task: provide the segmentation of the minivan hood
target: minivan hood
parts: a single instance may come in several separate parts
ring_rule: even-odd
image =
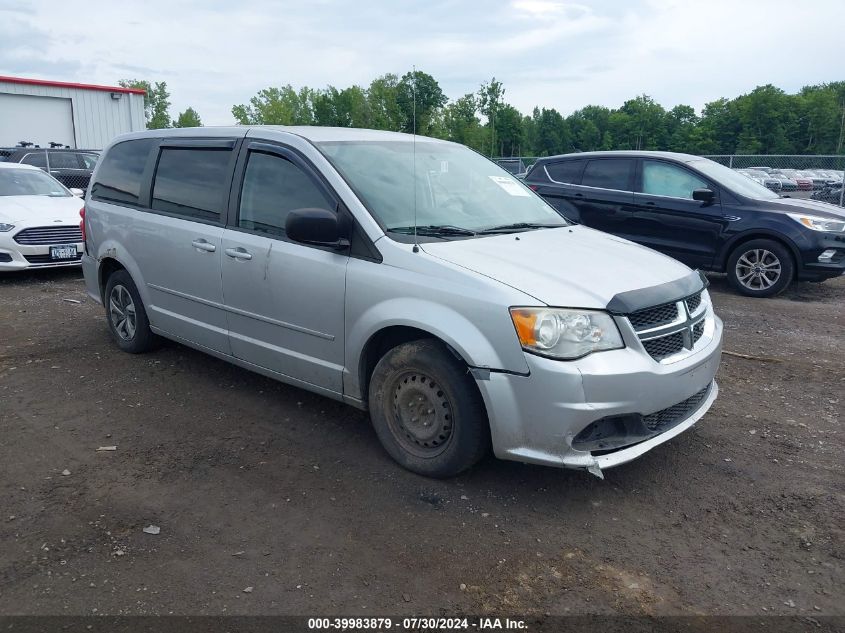
[[[79,223],[79,211],[85,202],[76,196],[56,197],[33,195],[24,196],[0,196],[0,222],[16,224],[24,222],[28,223],[57,222],[55,221]]]
[[[765,201],[775,210],[790,213],[797,213],[801,212],[812,215],[816,215],[838,219],[845,219],[845,210],[832,204],[816,200],[795,198],[782,198],[778,199]]]
[[[422,244],[421,248],[429,254],[499,281],[523,292],[546,304],[560,307],[605,308],[613,297],[620,293],[666,284],[690,275],[690,269],[676,260],[626,240],[578,225],[556,229],[545,229],[447,242]]]

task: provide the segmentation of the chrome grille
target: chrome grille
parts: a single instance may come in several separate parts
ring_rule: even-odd
[[[690,314],[694,314],[698,309],[701,303],[701,293],[697,293],[699,294],[694,295],[686,300],[686,303]]]
[[[662,410],[643,417],[643,423],[651,432],[662,432],[669,429],[688,417],[694,411],[698,408],[707,396],[712,386],[708,386],[687,399],[681,402]]]
[[[672,303],[645,309],[632,313],[628,317],[636,331],[648,329],[672,322],[678,318],[678,312],[677,303]]]
[[[81,260],[81,253],[78,253],[75,258],[65,259],[53,259],[50,254],[42,255],[26,255],[24,256],[27,261],[32,264],[64,264],[78,262]]]
[[[704,334],[706,316],[702,308],[702,291],[691,296],[672,303],[662,304],[630,313],[627,317],[649,355],[658,362],[687,350],[691,350]]]
[[[682,332],[678,332],[670,335],[644,341],[643,344],[646,350],[654,359],[659,361],[684,349],[684,341]]]
[[[14,241],[20,244],[25,245],[75,244],[82,242],[82,235],[79,226],[57,226],[55,227],[38,227],[28,228],[21,231],[14,236]]]
[[[700,339],[704,332],[704,319],[695,324],[693,328],[693,345]]]

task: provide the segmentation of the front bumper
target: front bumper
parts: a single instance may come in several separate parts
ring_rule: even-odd
[[[667,364],[655,362],[634,340],[625,349],[596,353],[576,361],[565,362],[526,355],[530,370],[529,376],[491,372],[488,379],[477,382],[485,401],[490,422],[494,453],[500,458],[553,466],[598,470],[626,463],[689,428],[707,412],[719,392],[714,378],[721,358],[722,322],[715,316],[713,335],[702,347],[683,359]],[[587,427],[606,418],[635,415],[647,416],[674,407],[706,389],[710,387],[700,404],[665,431],[646,439],[632,438],[631,444],[607,451],[578,450],[572,446],[576,436]]]
[[[50,245],[28,245],[18,244],[9,240],[10,244],[5,242],[0,247],[0,271],[11,271],[42,268],[50,268],[74,266],[80,266],[81,262],[79,258],[71,260],[50,260]],[[76,243],[77,253],[81,254],[83,250],[83,243]]]
[[[797,275],[797,279],[809,281],[829,279],[845,274],[845,234],[819,233],[808,237],[806,245],[801,249],[802,265]],[[831,258],[820,261],[819,257],[826,251],[834,251]]]

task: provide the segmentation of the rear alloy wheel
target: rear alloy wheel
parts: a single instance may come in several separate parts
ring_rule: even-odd
[[[730,283],[742,294],[754,297],[770,297],[781,293],[792,281],[794,274],[794,265],[791,253],[781,244],[772,240],[759,239],[747,242],[735,249],[728,260],[727,271]]]
[[[369,403],[371,420],[381,442],[389,454],[404,467],[419,474],[431,477],[451,477],[474,465],[489,449],[489,427],[484,406],[477,388],[466,368],[438,341],[426,339],[400,345],[387,352],[376,366],[370,382]]]
[[[109,328],[115,341],[122,350],[131,353],[142,353],[154,348],[160,339],[151,331],[144,306],[133,280],[126,270],[118,270],[110,275],[106,284],[104,296],[104,301]]]

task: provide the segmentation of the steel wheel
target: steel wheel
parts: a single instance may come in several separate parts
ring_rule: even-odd
[[[392,433],[403,449],[418,457],[429,458],[439,455],[445,451],[452,437],[452,408],[445,393],[430,376],[418,371],[406,371],[398,376],[392,384],[393,415],[389,417],[388,424]]]
[[[135,335],[137,324],[136,308],[131,296],[127,288],[121,284],[116,284],[112,289],[109,298],[109,314],[114,330],[121,339],[125,341],[131,341]]]
[[[736,278],[742,286],[754,291],[766,290],[774,286],[781,279],[782,268],[780,259],[769,250],[759,248],[746,251],[738,258],[735,268]]]

